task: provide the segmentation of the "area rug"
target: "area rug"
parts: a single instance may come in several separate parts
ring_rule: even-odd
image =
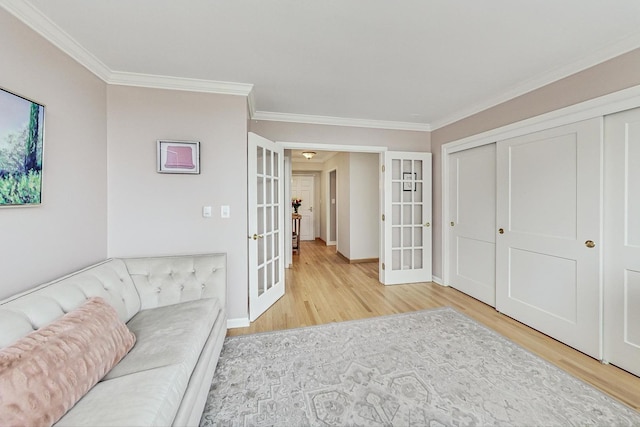
[[[484,425],[538,426],[640,426],[640,414],[529,352],[450,307],[432,310],[260,334],[226,338],[200,426],[461,426]]]

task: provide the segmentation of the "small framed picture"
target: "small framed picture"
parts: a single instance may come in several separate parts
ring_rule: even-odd
[[[157,140],[157,172],[162,173],[193,174],[199,174],[200,170],[199,161],[200,163],[199,141]]]
[[[409,172],[403,172],[403,191],[416,191],[416,187],[415,180],[417,175],[414,172],[413,174]]]

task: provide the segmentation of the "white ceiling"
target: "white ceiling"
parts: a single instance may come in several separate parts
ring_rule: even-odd
[[[426,130],[438,127],[640,46],[640,0],[401,0],[182,0],[0,0],[1,4],[109,82],[154,81],[148,75],[219,82],[253,84],[250,102],[255,119],[331,122],[340,117],[343,123]]]

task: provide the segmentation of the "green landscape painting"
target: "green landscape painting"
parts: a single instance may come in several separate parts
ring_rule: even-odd
[[[0,89],[0,206],[28,205],[41,203],[44,114],[44,107],[40,105],[6,91]]]

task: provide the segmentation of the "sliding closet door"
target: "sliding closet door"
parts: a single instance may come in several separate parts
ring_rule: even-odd
[[[495,264],[496,196],[496,143],[449,154],[449,217],[447,221],[449,234],[449,258],[450,262],[449,285],[491,306],[495,306]]]
[[[605,264],[604,359],[636,375],[640,375],[640,108],[608,116],[605,120],[605,233],[606,237]]]
[[[601,251],[602,119],[598,118],[498,142],[497,147],[497,218],[496,309],[593,357],[601,358]]]

